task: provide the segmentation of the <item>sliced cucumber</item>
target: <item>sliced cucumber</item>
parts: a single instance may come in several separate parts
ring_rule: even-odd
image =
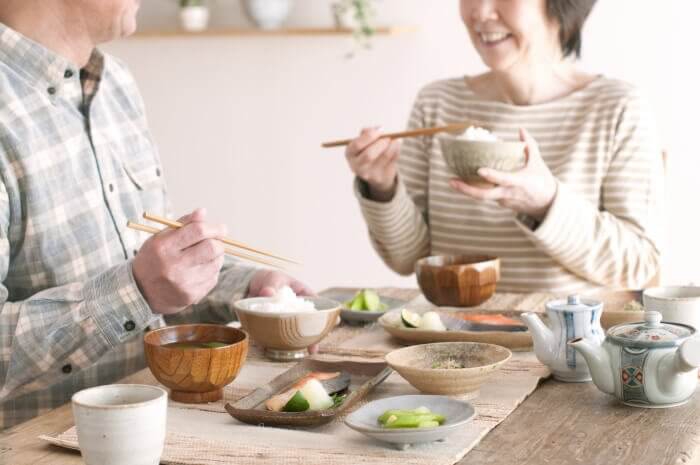
[[[404,325],[409,328],[417,328],[420,326],[422,319],[421,315],[410,311],[404,308],[401,312],[401,319]]]
[[[294,395],[285,405],[282,409],[282,411],[287,412],[301,412],[309,410],[310,406],[309,402],[304,396],[301,391],[297,391]]]

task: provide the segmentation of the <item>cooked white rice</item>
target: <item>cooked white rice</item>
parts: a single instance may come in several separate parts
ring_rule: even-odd
[[[488,130],[480,127],[470,126],[466,130],[459,138],[464,140],[477,141],[499,142],[500,140],[497,136],[493,134]]]
[[[289,313],[310,312],[317,311],[313,302],[297,296],[290,287],[286,286],[278,290],[275,296],[261,303],[255,303],[250,306],[250,310],[259,312],[278,313]]]

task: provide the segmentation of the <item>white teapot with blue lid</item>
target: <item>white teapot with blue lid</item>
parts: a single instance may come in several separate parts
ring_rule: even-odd
[[[603,303],[592,299],[582,299],[577,295],[571,295],[566,299],[550,301],[546,305],[546,310],[549,326],[545,325],[535,313],[528,312],[521,315],[532,334],[535,354],[539,360],[550,368],[555,379],[567,382],[583,382],[591,380],[591,375],[585,359],[572,347],[568,345],[569,341],[581,337],[600,342],[604,340],[604,332],[600,324],[600,319],[603,308]]]

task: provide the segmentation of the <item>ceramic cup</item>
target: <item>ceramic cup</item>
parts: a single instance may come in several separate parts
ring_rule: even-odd
[[[73,395],[72,400],[73,413],[76,425],[79,445],[83,459],[87,465],[158,465],[163,451],[166,430],[167,393],[164,389],[154,386],[125,384],[100,386],[83,390]]]
[[[643,304],[646,310],[660,312],[664,321],[684,324],[689,325],[700,331],[700,286],[667,286],[665,287],[656,287],[645,290],[643,294]]]

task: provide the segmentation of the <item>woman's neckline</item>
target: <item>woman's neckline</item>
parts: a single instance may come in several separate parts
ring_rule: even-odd
[[[574,98],[588,91],[600,82],[606,78],[601,74],[596,74],[586,83],[574,89],[567,94],[547,101],[530,104],[518,104],[505,102],[485,97],[480,95],[473,90],[469,81],[475,76],[464,75],[461,80],[462,85],[469,92],[479,101],[502,106],[506,108],[517,109],[529,109],[540,108],[561,103]]]

